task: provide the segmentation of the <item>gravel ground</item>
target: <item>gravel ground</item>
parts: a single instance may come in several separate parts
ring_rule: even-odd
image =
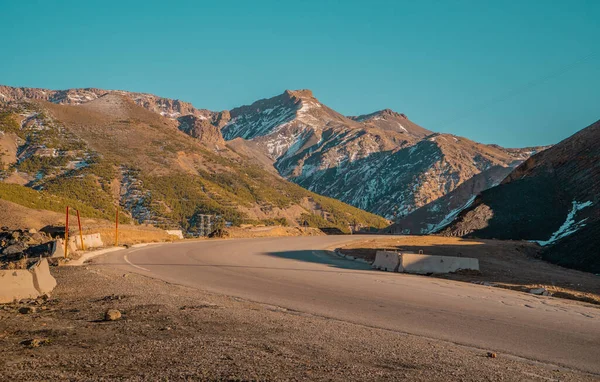
[[[59,284],[53,295],[46,301],[0,306],[0,374],[3,380],[173,380],[400,380],[423,381],[541,381],[554,380],[567,381],[596,380],[600,377],[500,354],[494,359],[487,355],[494,349],[474,349],[446,342],[319,317],[172,284],[98,265],[51,268]],[[103,321],[107,309],[118,309],[122,314],[121,320]],[[36,311],[27,313],[21,308],[33,306]],[[40,340],[31,344],[27,340]]]

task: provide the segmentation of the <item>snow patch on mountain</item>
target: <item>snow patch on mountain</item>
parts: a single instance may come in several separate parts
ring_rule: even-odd
[[[292,108],[279,105],[268,109],[260,110],[256,113],[248,114],[243,114],[235,117],[224,126],[222,130],[223,136],[225,140],[231,140],[238,137],[245,139],[250,139],[271,134],[281,130],[287,122],[289,122],[295,118],[298,106]]]
[[[574,233],[585,226],[585,222],[587,218],[581,220],[577,222],[575,221],[575,217],[577,213],[587,207],[591,207],[593,203],[589,201],[582,203],[580,203],[574,200],[572,203],[572,206],[571,210],[568,214],[565,221],[557,231],[553,233],[549,239],[545,241],[533,241],[542,246],[550,245],[565,237]]]

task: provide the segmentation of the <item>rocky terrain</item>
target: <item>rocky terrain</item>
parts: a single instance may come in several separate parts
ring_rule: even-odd
[[[600,120],[547,150],[533,156],[510,173],[502,183],[483,192],[475,198],[470,206],[460,213],[454,222],[441,232],[446,235],[486,238],[534,240],[544,248],[543,258],[557,264],[600,274],[600,145]]]
[[[142,94],[92,89],[81,89],[58,92],[39,89],[23,89],[2,87],[0,109],[0,198],[28,207],[61,212],[68,205],[79,210],[86,217],[113,220],[117,203],[120,207],[122,223],[133,221],[168,228],[180,227],[191,232],[196,230],[200,215],[209,214],[233,225],[248,223],[295,226],[306,223],[314,227],[334,227],[347,231],[350,223],[359,222],[368,227],[384,227],[386,220],[336,201],[307,191],[262,168],[262,164],[225,146],[219,130],[230,113],[212,113],[192,108],[189,104]]]
[[[34,262],[38,258],[49,254],[51,237],[43,232],[39,232],[35,229],[21,230],[10,230],[4,226],[0,232],[0,268],[11,267],[25,268],[30,264],[30,260]]]

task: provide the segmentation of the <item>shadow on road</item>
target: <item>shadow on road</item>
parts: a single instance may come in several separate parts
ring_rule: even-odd
[[[300,250],[295,251],[269,252],[265,254],[274,257],[320,264],[324,264],[334,268],[358,270],[371,270],[371,266],[365,263],[353,261],[341,258],[337,256],[330,251]]]

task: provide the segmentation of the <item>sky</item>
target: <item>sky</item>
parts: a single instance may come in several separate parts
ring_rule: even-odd
[[[202,109],[224,110],[280,94],[286,89],[310,89],[321,102],[346,115],[364,114],[386,108],[407,114],[409,118],[427,129],[459,135],[481,142],[513,147],[554,144],[600,118],[600,1],[594,0],[493,0],[385,1],[381,0],[209,1],[22,1],[0,0],[0,85],[58,89],[89,87],[146,92],[187,101]]]

